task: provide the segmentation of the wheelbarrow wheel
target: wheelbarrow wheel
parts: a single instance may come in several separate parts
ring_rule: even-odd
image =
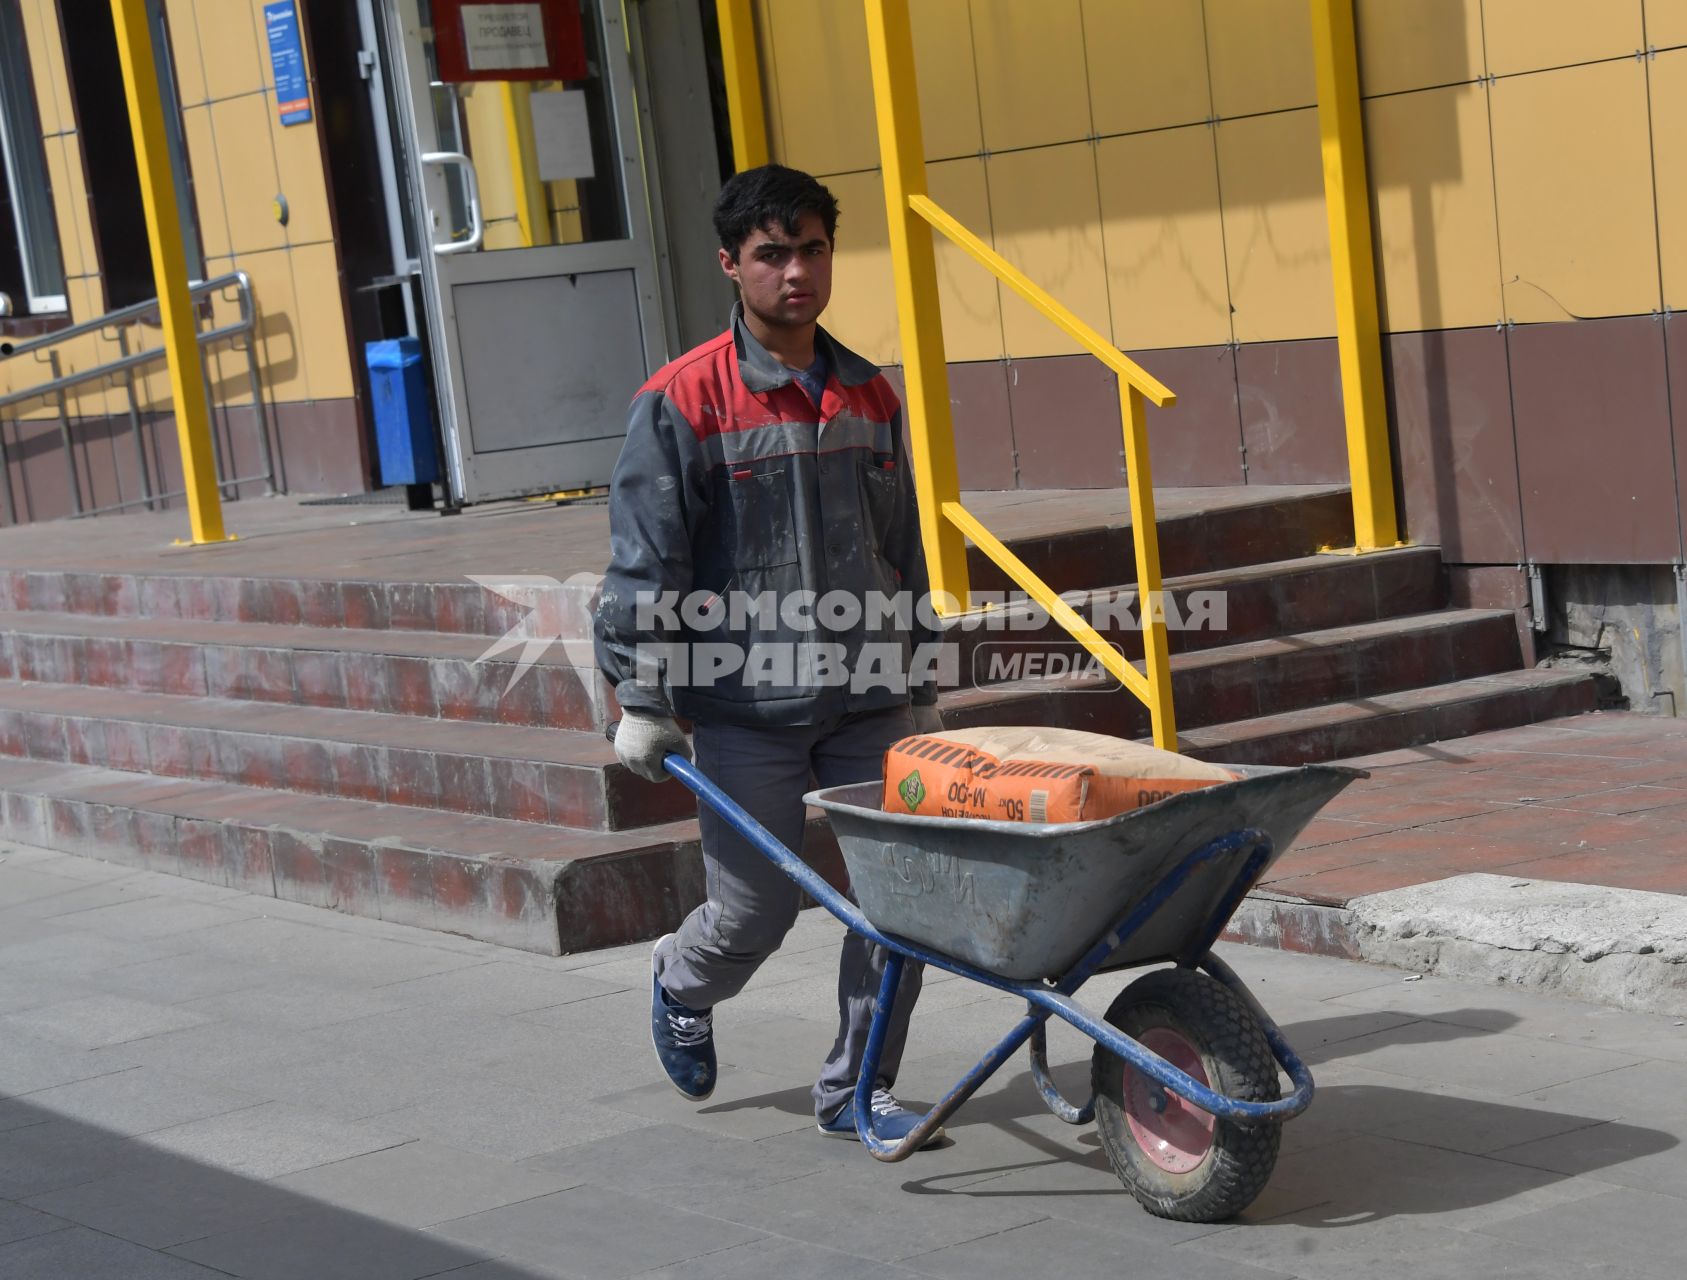
[[[1145,1209],[1159,1217],[1190,1222],[1216,1222],[1238,1214],[1257,1197],[1271,1175],[1280,1145],[1279,1122],[1246,1124],[1218,1117],[1185,1102],[1098,1044],[1091,1063],[1100,1141],[1119,1179]],[[1106,1013],[1107,1021],[1195,1079],[1232,1099],[1269,1102],[1281,1096],[1276,1064],[1263,1033],[1248,1008],[1223,984],[1201,972],[1168,968],[1147,974],[1123,991]]]

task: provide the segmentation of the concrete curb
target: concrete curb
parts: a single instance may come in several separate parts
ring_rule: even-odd
[[[1669,894],[1483,874],[1465,874],[1407,888],[1358,897],[1341,906],[1321,905],[1264,894],[1249,896],[1224,936],[1231,940],[1292,951],[1363,960],[1414,971],[1519,986],[1639,1012],[1687,1015],[1687,898]]]

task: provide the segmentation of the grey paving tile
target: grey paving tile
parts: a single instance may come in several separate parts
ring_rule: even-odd
[[[146,1154],[136,1142],[73,1122],[54,1119],[41,1124],[12,1129],[0,1135],[0,1199],[16,1200],[74,1185],[137,1166],[145,1160]]]
[[[637,1114],[578,1099],[564,1086],[545,1093],[507,1084],[488,1088],[471,1084],[432,1092],[410,1106],[369,1117],[384,1128],[418,1138],[428,1138],[460,1148],[514,1161],[617,1135],[628,1134],[649,1126],[653,1121]]]
[[[409,1139],[367,1123],[350,1123],[330,1119],[275,1102],[155,1131],[146,1137],[148,1147],[249,1177],[267,1179],[400,1144]]]
[[[901,1260],[901,1265],[919,1274],[931,1276],[1019,1280],[1028,1275],[1046,1273],[1051,1258],[1058,1258],[1061,1272],[1073,1275],[1110,1275],[1121,1267],[1121,1237],[1108,1231],[1071,1222],[1046,1219]],[[1175,1275],[1181,1280],[1268,1280],[1286,1273],[1226,1258],[1196,1255],[1188,1250],[1137,1239],[1129,1243],[1129,1265],[1133,1273]]]
[[[91,1048],[113,1045],[203,1024],[206,1018],[171,1006],[112,994],[101,994],[0,1017],[0,1030],[17,1031],[70,1045]]]
[[[211,1081],[241,1081],[249,1070],[259,1066],[280,1066],[325,1054],[327,1047],[313,1040],[308,1032],[279,1035],[273,1031],[199,1018],[201,1025],[135,1040],[91,1052],[90,1057],[99,1061],[109,1057],[126,1065],[140,1063],[188,1077]]]
[[[233,1174],[189,1160],[142,1150],[131,1168],[33,1197],[27,1203],[54,1215],[151,1248],[163,1248],[294,1214],[312,1205],[311,1201],[268,1182]]]
[[[1413,982],[1400,982],[1334,998],[1328,1003],[1344,1007],[1386,1010],[1493,1031],[1678,1061],[1687,1060],[1687,1027],[1674,1025],[1682,1020],[1666,1015],[1643,1014],[1581,1002],[1534,991],[1493,987],[1471,982],[1428,976]]]
[[[612,1138],[594,1141],[535,1156],[525,1164],[566,1179],[627,1191],[653,1200],[698,1208],[723,1195],[734,1195],[811,1174],[828,1167],[827,1153],[839,1144],[823,1141],[818,1133],[807,1133],[803,1143],[777,1145],[709,1132],[671,1123],[658,1123]],[[870,1160],[864,1152],[855,1155]]]
[[[1557,1109],[1530,1106],[1527,1098],[1503,1101],[1470,1096],[1448,1089],[1405,1088],[1383,1073],[1353,1069],[1338,1076],[1339,1063],[1327,1069],[1308,1112],[1287,1124],[1286,1129],[1298,1129],[1309,1123],[1477,1155],[1602,1123],[1600,1118]]]
[[[1687,1217],[1678,1198],[1621,1187],[1565,1205],[1483,1226],[1479,1229],[1485,1235],[1551,1251],[1588,1264],[1614,1259],[1640,1260],[1674,1268],[1668,1274],[1679,1276],[1682,1256],[1687,1253]]]
[[[1597,1179],[1602,1182],[1658,1192],[1687,1200],[1687,1127],[1676,1121],[1673,1133],[1659,1124],[1649,1128],[1633,1121],[1612,1121],[1494,1151],[1493,1158],[1532,1168]]]
[[[274,980],[275,974],[265,966],[245,964],[221,956],[213,963],[201,954],[185,953],[101,973],[96,980],[105,991],[162,1004],[183,1005],[200,998],[225,993],[246,991]],[[220,1016],[218,1011],[193,1009],[187,1011],[210,1017]]]
[[[477,963],[475,956],[376,935],[373,931],[330,927],[328,923],[305,923],[272,915],[202,929],[180,938],[185,947],[272,965],[281,970],[353,986],[374,987]],[[315,918],[331,914],[317,911]],[[358,925],[379,923],[356,921]]]
[[[0,1200],[0,1244],[6,1244],[63,1229],[69,1225],[64,1219],[22,1205]]]
[[[107,937],[97,933],[66,928],[52,936],[18,944],[0,951],[0,961],[15,972],[47,971],[60,976],[92,976],[114,968],[136,965],[188,950],[178,939],[167,938],[149,942]]]
[[[56,851],[20,846],[12,846],[6,856],[8,864],[17,863],[32,870],[45,872],[86,883],[93,883],[144,878],[145,874],[131,866]]]
[[[919,1197],[915,1210],[904,1187],[908,1173],[901,1167],[875,1164],[876,1177],[862,1177],[851,1171],[828,1170],[752,1192],[711,1201],[709,1214],[761,1230],[884,1261],[899,1261],[917,1254],[993,1234],[1048,1215],[944,1193]]]
[[[614,1191],[587,1185],[447,1222],[431,1229],[432,1235],[492,1254],[508,1262],[551,1268],[553,1273],[579,1280],[614,1280],[723,1250],[759,1238],[762,1233],[742,1225]]]
[[[56,872],[65,883],[66,891],[3,910],[5,920],[32,920],[40,922],[73,919],[79,913],[98,907],[149,900],[157,896],[153,890],[140,884],[133,877],[110,877],[97,879],[75,878]]]
[[[1548,1202],[1580,1197],[1586,1189],[1559,1189],[1564,1177],[1551,1171],[1526,1167],[1497,1159],[1363,1135],[1279,1158],[1264,1192],[1242,1216],[1244,1223],[1289,1222],[1318,1231],[1343,1222],[1366,1222],[1394,1216],[1450,1229],[1464,1229],[1507,1212],[1510,1202],[1544,1191]]]
[[[544,1039],[506,1046],[502,1053],[477,1065],[477,1071],[488,1080],[538,1091],[558,1089],[558,1081],[566,1081],[576,1099],[599,1102],[605,1095],[621,1092],[641,1083],[650,1084],[667,1080],[647,1040],[640,1042],[611,1040],[544,1026]]]
[[[0,1014],[10,1014],[86,997],[96,993],[98,988],[86,980],[65,978],[35,971],[16,973],[0,966]]]
[[[1221,942],[1213,950],[1245,980],[1249,989],[1268,1007],[1275,992],[1304,999],[1321,1000],[1350,994],[1361,990],[1398,984],[1403,976],[1396,970],[1332,958]]]
[[[1322,1063],[1339,1060],[1419,1081],[1453,1085],[1495,1097],[1514,1096],[1634,1064],[1635,1057],[1593,1048],[1498,1034],[1448,1023],[1423,1020],[1331,1044],[1319,1051],[1302,1055],[1315,1070]]]
[[[457,1008],[483,1015],[509,1015],[554,1008],[620,992],[624,987],[572,973],[492,961],[407,980],[379,988],[379,994],[398,1008],[424,1005],[430,1008]]]
[[[39,901],[79,888],[78,882],[22,866],[5,865],[0,871],[0,911],[30,905]]]
[[[194,931],[261,915],[261,900],[249,897],[213,902],[207,902],[162,895],[134,901],[87,908],[65,918],[66,923],[78,929],[95,930],[109,936],[145,940]]]
[[[794,1240],[766,1238],[644,1273],[638,1280],[908,1280],[917,1273],[898,1265],[875,1261]]]
[[[270,1183],[340,1209],[399,1226],[422,1227],[545,1195],[587,1181],[583,1174],[572,1178],[529,1164],[520,1165],[428,1141],[419,1141],[278,1178]]]
[[[0,1247],[0,1274],[11,1280],[67,1280],[71,1277],[120,1277],[124,1280],[226,1280],[226,1273],[200,1266],[184,1259],[171,1257],[87,1228],[72,1227]]]
[[[383,994],[388,988],[345,987],[317,979],[295,979],[278,982],[274,971],[264,966],[238,966],[248,973],[261,975],[261,982],[213,994],[203,994],[184,1002],[184,1007],[208,1017],[227,1019],[274,1032],[302,1031],[375,1016],[402,1008],[402,1004]]]
[[[120,1135],[132,1136],[256,1105],[265,1099],[229,1089],[179,1077],[143,1065],[130,1069],[41,1090],[26,1095],[29,1104],[59,1118],[77,1121]]]
[[[1569,1266],[1547,1249],[1514,1243],[1411,1218],[1383,1213],[1303,1220],[1296,1218],[1250,1224],[1190,1242],[1177,1250],[1180,1265],[1189,1265],[1197,1255],[1226,1260],[1233,1265],[1266,1269],[1312,1280],[1351,1280],[1358,1275],[1370,1280],[1469,1280],[1473,1277],[1505,1275],[1545,1280],[1550,1277],[1584,1280],[1584,1270]]]
[[[483,1090],[471,1076],[452,1071],[447,1065],[424,1056],[420,1059],[373,1054],[348,1054],[324,1056],[282,1055],[279,1060],[247,1060],[237,1073],[242,1090],[346,1120],[360,1120],[410,1107],[430,1098],[453,1098],[459,1110],[467,1100],[483,1100],[490,1110],[497,1093]]]
[[[5,1097],[0,1099],[0,1134],[13,1129],[46,1122],[53,1115],[29,1104],[26,1099]]]
[[[173,1247],[169,1253],[251,1280],[410,1280],[433,1276],[486,1258],[484,1252],[380,1221],[318,1204],[286,1217],[212,1235]]]
[[[1527,1100],[1554,1109],[1565,1109],[1604,1119],[1627,1119],[1642,1125],[1664,1119],[1687,1120],[1687,1062],[1652,1060],[1530,1092]]]
[[[619,1093],[607,1094],[595,1099],[600,1104],[657,1122],[684,1125],[727,1136],[754,1139],[815,1126],[811,1085],[740,1068],[720,1073],[712,1098],[699,1104],[681,1096],[666,1080]]]
[[[91,1051],[15,1032],[0,1035],[0,1096],[23,1095],[42,1089],[132,1068],[138,1062],[120,1049]]]

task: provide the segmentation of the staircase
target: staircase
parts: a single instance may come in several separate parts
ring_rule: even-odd
[[[345,911],[554,954],[651,937],[669,927],[703,895],[694,808],[678,785],[651,786],[619,767],[601,733],[615,704],[593,668],[569,665],[580,645],[553,646],[514,684],[516,653],[481,662],[482,653],[527,612],[465,582],[305,581],[278,577],[0,570],[0,828],[11,838]],[[1595,688],[1587,676],[1525,668],[1511,612],[1449,608],[1444,571],[1434,548],[1408,548],[1361,557],[1316,554],[1352,538],[1345,491],[1254,492],[1166,517],[1160,531],[1166,587],[1183,613],[1196,591],[1224,592],[1226,627],[1171,633],[1177,718],[1186,751],[1215,760],[1288,763],[1353,756],[1593,709]],[[947,724],[1042,723],[1145,737],[1146,711],[1090,674],[985,681],[944,697]],[[1132,577],[1129,527],[1059,528],[1013,539],[1014,551],[1090,616],[1115,614],[1122,589],[1096,580]],[[952,624],[964,674],[989,643],[1035,652],[1070,644],[1052,625],[997,632]],[[585,636],[589,601],[577,592],[552,620],[565,636]],[[816,824],[808,853],[835,876],[835,853]],[[1102,629],[1137,657],[1140,634],[1117,620]],[[992,565],[973,557],[975,587],[1003,589]]]

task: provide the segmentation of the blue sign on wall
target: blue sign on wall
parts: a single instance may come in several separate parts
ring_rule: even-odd
[[[272,65],[277,106],[281,125],[286,126],[308,122],[313,118],[298,20],[294,0],[274,0],[264,6],[266,29]]]

